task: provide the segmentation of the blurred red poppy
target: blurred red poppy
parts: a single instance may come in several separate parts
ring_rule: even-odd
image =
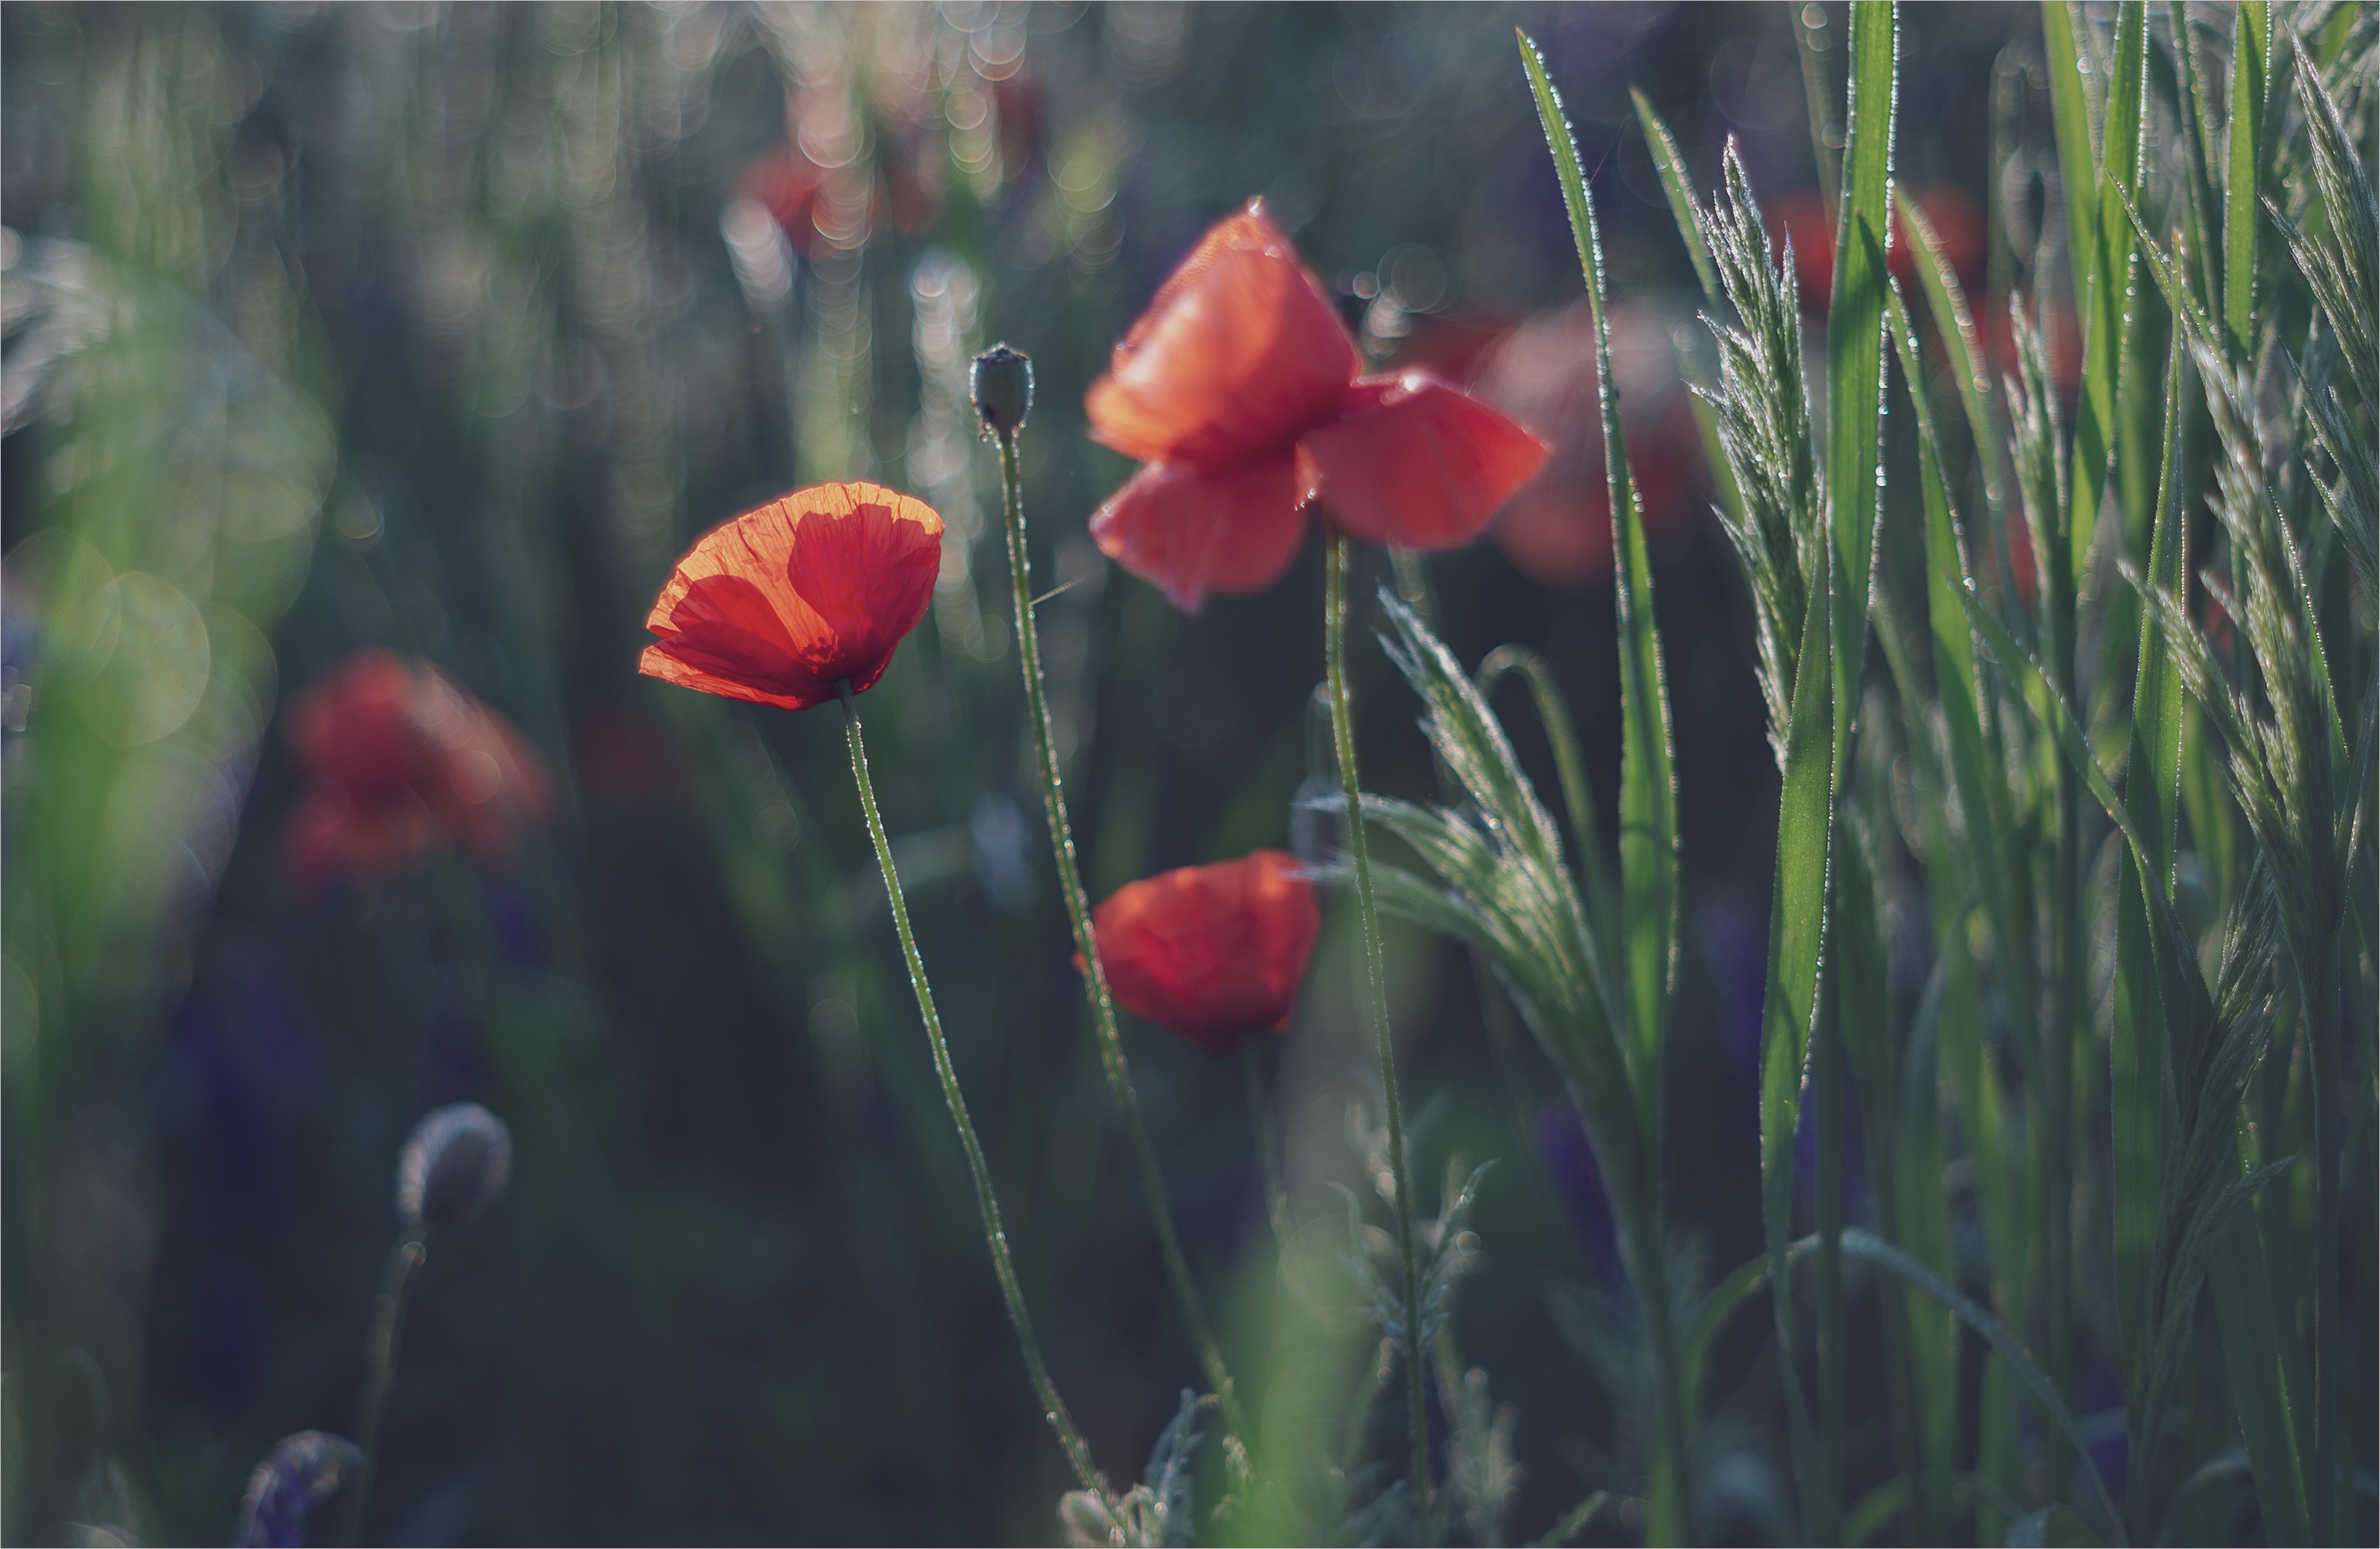
[[[1506,496],[1538,469],[1547,448],[1505,415],[1424,372],[1359,380],[1361,360],[1345,323],[1257,201],[1214,227],[1161,287],[1086,399],[1095,439],[1148,465],[1093,515],[1090,531],[1102,552],[1164,590],[1179,608],[1196,612],[1207,592],[1252,593],[1275,581],[1295,556],[1308,503],[1319,500],[1332,520],[1355,536],[1415,549],[1451,546],[1475,536]]]
[[[1815,190],[1800,190],[1767,202],[1767,226],[1772,244],[1791,240],[1801,305],[1810,314],[1823,317],[1830,308],[1835,228],[1823,199]],[[1963,289],[1971,297],[1977,295],[1983,280],[1985,234],[1983,221],[1972,198],[1952,185],[1933,185],[1912,190],[1912,196],[1933,229]],[[1896,213],[1887,267],[1907,296],[1919,284],[1910,234]]]
[[[1093,928],[1113,994],[1126,1008],[1209,1052],[1228,1053],[1244,1035],[1285,1031],[1291,1019],[1298,989],[1312,954],[1321,921],[1311,884],[1296,873],[1297,859],[1284,851],[1259,850],[1241,860],[1178,870],[1127,884],[1093,910]]]
[[[453,843],[484,864],[508,857],[518,827],[548,815],[551,786],[542,764],[512,726],[431,666],[378,649],[362,652],[298,697],[291,707],[286,738],[308,778],[285,830],[285,857],[292,880],[302,891],[316,892],[334,875],[382,876],[404,870],[437,843]]]
[[[1596,341],[1590,307],[1584,299],[1524,321],[1487,355],[1472,390],[1552,445],[1553,451],[1538,472],[1510,497],[1497,514],[1491,536],[1524,574],[1547,586],[1581,587],[1603,581],[1613,573],[1612,537],[1597,386]],[[1658,536],[1693,510],[1702,457],[1697,427],[1679,372],[1669,319],[1651,304],[1620,301],[1610,307],[1610,353],[1628,459],[1647,536]]]
[[[912,497],[869,482],[819,485],[794,493],[710,531],[683,556],[648,616],[647,628],[662,638],[641,654],[639,672],[687,688],[794,711],[835,700],[839,681],[863,692],[880,678],[900,642],[921,620],[938,577],[943,521],[934,510]]]

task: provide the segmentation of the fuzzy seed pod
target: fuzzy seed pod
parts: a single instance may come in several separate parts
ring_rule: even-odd
[[[975,357],[972,368],[972,398],[986,435],[1007,436],[1020,431],[1030,411],[1033,394],[1033,373],[1029,356],[1002,343]]]
[[[503,1194],[508,1179],[513,1142],[505,1123],[479,1104],[466,1103],[442,1106],[424,1116],[409,1135],[401,1155],[397,1181],[397,1206],[401,1219],[436,1230],[456,1226],[477,1215]]]
[[[362,1464],[362,1451],[341,1436],[310,1429],[291,1435],[276,1444],[251,1475],[245,1494],[234,1543],[242,1546],[295,1546],[304,1543],[308,1513],[350,1482]]]

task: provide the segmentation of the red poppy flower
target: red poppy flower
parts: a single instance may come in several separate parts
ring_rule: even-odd
[[[1613,571],[1612,536],[1597,385],[1596,340],[1590,307],[1582,299],[1525,320],[1488,354],[1473,389],[1555,447],[1542,468],[1498,512],[1491,535],[1518,568],[1542,585],[1580,587],[1607,580]],[[1651,304],[1621,301],[1610,308],[1610,351],[1625,445],[1647,537],[1657,536],[1690,514],[1702,457],[1690,401],[1678,372],[1669,320]]]
[[[550,784],[542,765],[512,726],[434,668],[383,650],[368,650],[304,692],[291,706],[287,740],[308,777],[285,831],[285,854],[292,879],[303,891],[316,891],[334,875],[381,876],[404,870],[437,843],[451,842],[485,864],[505,859],[520,824],[544,819],[550,805]]]
[[[652,608],[646,628],[662,638],[641,654],[639,671],[668,682],[731,698],[799,711],[834,699],[841,680],[862,692],[880,679],[899,643],[921,620],[938,578],[943,522],[927,505],[878,484],[852,482],[806,488],[737,518],[707,533],[683,556]]]
[[[1261,849],[1241,860],[1178,870],[1127,884],[1093,910],[1094,930],[1112,993],[1123,1006],[1208,1052],[1228,1053],[1242,1035],[1286,1030],[1320,926],[1311,884],[1296,874],[1297,860],[1286,852]]]
[[[1243,595],[1269,586],[1291,564],[1303,534],[1305,505],[1319,498],[1332,519],[1356,537],[1414,548],[1449,547],[1475,536],[1502,500],[1538,469],[1547,448],[1500,412],[1420,371],[1360,380],[1360,355],[1337,311],[1255,201],[1211,229],[1160,289],[1086,399],[1095,439],[1148,465],[1093,515],[1090,531],[1102,552],[1164,589],[1179,608],[1195,612],[1208,591]]]

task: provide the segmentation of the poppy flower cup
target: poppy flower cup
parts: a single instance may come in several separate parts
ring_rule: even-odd
[[[806,488],[742,515],[705,534],[681,559],[654,604],[645,627],[661,639],[641,654],[639,672],[686,688],[796,711],[835,700],[841,682],[860,693],[878,682],[902,640],[921,621],[938,577],[944,522],[924,503],[880,485],[853,482]]]
[[[1291,565],[1304,534],[1306,506],[1318,503],[1350,535],[1418,550],[1455,546],[1477,535],[1507,496],[1537,471],[1548,448],[1502,413],[1422,371],[1365,379],[1354,338],[1286,238],[1255,202],[1213,227],[1170,277],[1114,351],[1110,371],[1090,388],[1086,406],[1094,439],[1146,465],[1093,515],[1089,530],[1100,551],[1161,589],[1184,612],[1196,612],[1208,593],[1249,594],[1271,585]]]
[[[1125,1007],[1203,1050],[1226,1055],[1246,1035],[1286,1031],[1319,930],[1319,914],[1311,884],[1297,873],[1297,859],[1285,852],[1263,849],[1238,860],[1177,870],[1128,884],[1099,905],[1092,919],[1112,993]]]

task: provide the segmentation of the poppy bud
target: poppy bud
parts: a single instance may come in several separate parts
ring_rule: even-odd
[[[241,1546],[296,1546],[305,1543],[304,1526],[310,1511],[336,1492],[361,1468],[361,1449],[340,1436],[310,1429],[291,1435],[277,1443],[251,1475],[245,1494],[234,1543]]]
[[[975,357],[972,367],[972,400],[987,436],[1010,436],[1021,429],[1030,411],[1033,391],[1033,376],[1030,357],[1002,343]]]
[[[503,1194],[508,1179],[512,1145],[509,1130],[503,1121],[479,1104],[464,1103],[433,1109],[416,1125],[402,1152],[398,1172],[397,1202],[400,1218],[436,1230],[458,1225],[474,1217]]]

